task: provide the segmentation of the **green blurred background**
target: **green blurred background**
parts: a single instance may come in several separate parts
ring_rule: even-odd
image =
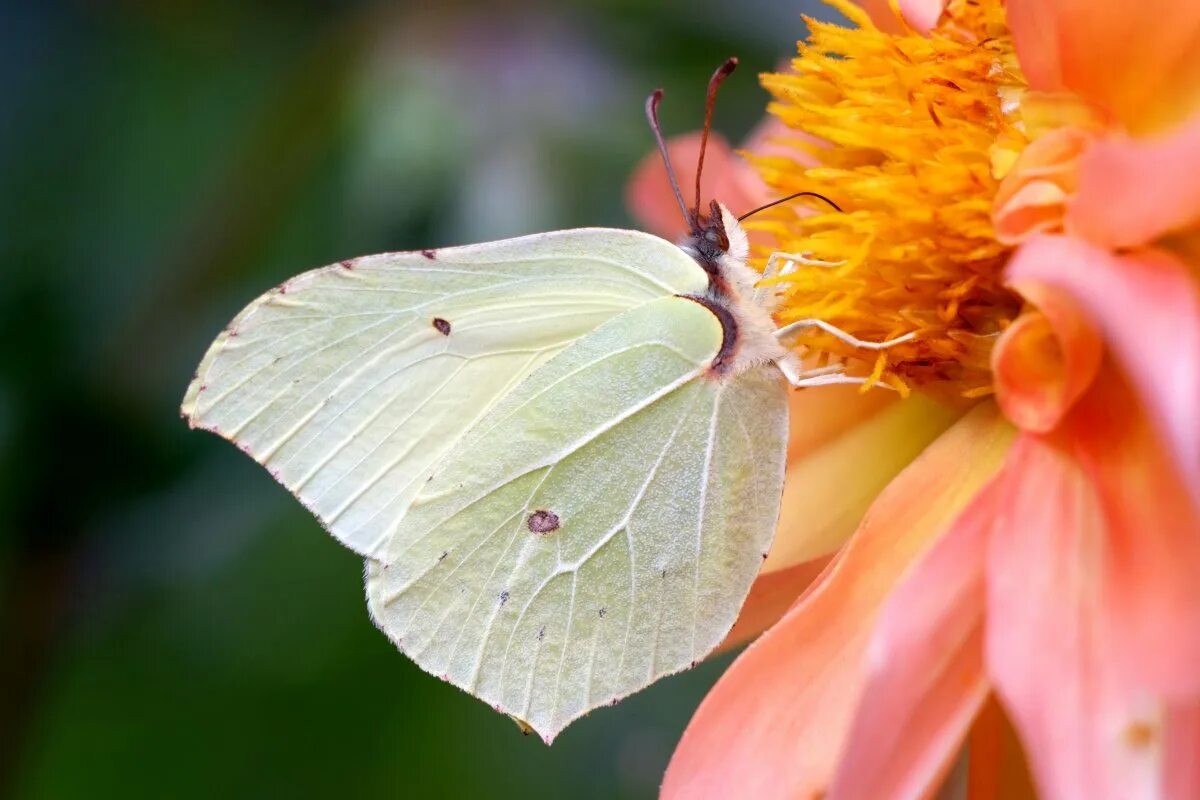
[[[719,658],[574,724],[550,749],[467,695],[421,672],[371,626],[364,606],[360,560],[332,540],[266,473],[223,441],[187,430],[176,411],[185,386],[210,339],[250,298],[304,269],[363,253],[464,243],[577,225],[632,225],[622,203],[625,178],[652,143],[641,110],[649,89],[664,86],[663,120],[669,134],[698,127],[706,78],[725,56],[737,53],[744,65],[724,89],[715,126],[736,142],[762,114],[764,97],[753,76],[792,52],[804,12],[828,16],[816,3],[720,0],[256,4],[254,2],[93,2],[4,4],[0,9],[0,541],[0,796],[30,798],[123,797],[650,797],[688,716],[729,659]]]

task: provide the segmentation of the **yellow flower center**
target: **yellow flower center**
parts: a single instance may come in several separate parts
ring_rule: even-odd
[[[819,365],[844,362],[847,372],[870,376],[904,392],[913,385],[941,394],[977,397],[991,392],[990,352],[997,335],[1020,313],[1020,299],[1002,285],[1002,268],[1012,248],[996,240],[991,214],[999,181],[1028,142],[1020,117],[1020,97],[1025,87],[999,0],[952,1],[930,35],[894,35],[879,31],[859,8],[841,0],[830,2],[859,27],[850,28],[809,20],[810,34],[787,73],[763,75],[762,82],[774,99],[768,110],[798,135],[786,143],[797,150],[797,157],[748,154],[763,179],[781,194],[810,190],[831,197],[846,213],[811,205],[809,216],[784,207],[747,225],[772,235],[773,245],[755,248],[756,265],[762,268],[771,252],[780,251],[837,266],[802,264],[767,281],[778,284],[783,298],[776,313],[780,324],[806,319],[821,319],[862,340],[882,341],[915,332],[913,339],[881,351],[859,350],[818,329],[807,329],[796,345]]]

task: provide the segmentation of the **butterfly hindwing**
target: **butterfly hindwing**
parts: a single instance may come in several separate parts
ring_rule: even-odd
[[[584,228],[467,247],[363,257],[302,274],[259,298],[244,310],[209,348],[185,397],[182,411],[193,426],[210,430],[238,444],[292,491],[340,541],[363,555],[379,557],[433,464],[533,370],[610,318],[659,297],[704,290],[707,275],[676,247],[654,236],[628,231]]]
[[[499,401],[466,437],[432,467],[408,514],[399,521],[380,562],[368,564],[368,597],[375,622],[418,664],[532,726],[547,740],[590,708],[614,701],[706,656],[729,631],[771,540],[779,507],[787,429],[786,392],[774,366],[759,367],[729,380],[715,379],[709,368],[722,343],[721,323],[707,308],[686,298],[655,299],[604,324],[553,357]]]

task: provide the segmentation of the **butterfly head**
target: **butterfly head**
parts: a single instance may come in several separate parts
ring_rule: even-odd
[[[728,208],[715,200],[711,200],[708,216],[696,214],[692,219],[691,232],[679,242],[679,246],[690,255],[711,275],[719,275],[728,271],[723,267],[729,261],[744,263],[748,255],[748,238],[737,218]]]

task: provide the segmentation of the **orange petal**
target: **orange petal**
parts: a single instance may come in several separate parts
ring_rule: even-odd
[[[1191,798],[1200,797],[1200,701],[1174,705],[1168,711],[1166,725],[1167,738],[1164,758],[1165,786],[1163,796],[1167,798]]]
[[[885,603],[868,651],[868,679],[830,791],[830,800],[917,798],[929,791],[957,752],[989,690],[983,667],[984,557],[988,534],[997,511],[990,486],[981,492],[905,576]]]
[[[1200,506],[1193,502],[1134,396],[1113,368],[1101,373],[1091,391],[1080,402],[1062,431],[1103,506],[1104,541],[1101,618],[1115,647],[1114,659],[1125,678],[1173,697],[1200,697]]]
[[[880,606],[904,570],[928,547],[994,473],[1011,438],[1011,430],[991,404],[984,403],[962,419],[894,480],[872,507],[862,527],[822,581],[775,626],[747,648],[704,700],[683,736],[665,776],[662,794],[667,798],[717,797],[810,797],[828,786],[862,686],[867,639]]]
[[[1200,5],[1192,0],[1142,0],[1138,2],[1094,2],[1090,0],[1014,0],[1007,5],[1008,20],[1022,69],[1033,88],[1043,90],[1070,89],[1118,118],[1128,129],[1139,132],[1164,127],[1186,118],[1200,103]]]
[[[1039,137],[1023,150],[1003,180],[993,201],[993,223],[998,241],[1015,244],[1039,232],[1057,232],[1061,229],[1066,211],[1066,201],[1076,190],[1078,161],[1091,139],[1091,134],[1078,128],[1066,127],[1053,130]]]
[[[993,352],[992,362],[997,401],[1007,417],[1023,430],[1034,432],[1051,431],[1090,385],[1099,367],[1103,352],[1102,339],[1066,292],[1041,284],[1028,283],[1024,286],[1030,293],[1025,299],[1037,306],[1037,310],[1023,314],[1001,335]]]
[[[1099,140],[1092,144],[1081,157],[1078,194],[1070,201],[1066,219],[1067,231],[1109,248],[1136,246],[1149,243],[1167,233],[1200,223],[1200,181],[1195,179],[1200,172],[1200,113],[1166,135],[1139,139],[1116,135]]]
[[[655,151],[646,155],[636,168],[626,190],[626,203],[631,212],[647,231],[673,240],[687,232],[687,225],[672,191],[660,155]],[[724,139],[715,133],[708,140],[701,186],[702,209],[706,207],[709,199],[717,199],[737,215],[766,201],[768,193],[747,163],[737,156]],[[694,202],[695,173],[699,154],[700,133],[689,133],[668,140],[668,149],[685,201],[691,206]]]
[[[1006,4],[1006,16],[1022,71],[1031,89],[1049,92],[1054,92],[1064,88],[1062,75],[1063,67],[1060,61],[1060,14],[1055,3],[1044,0],[1012,0]]]
[[[968,755],[967,800],[1037,800],[1023,749],[1012,724],[993,694],[989,698],[977,716],[970,733],[966,747]]]
[[[753,585],[734,625],[725,639],[718,647],[718,651],[727,650],[749,641],[776,623],[796,601],[821,575],[830,564],[831,558],[826,557],[799,564],[783,570],[760,574]]]
[[[778,532],[763,570],[782,569],[829,554],[841,547],[858,526],[870,505],[891,480],[962,415],[961,409],[950,408],[918,394],[901,402],[893,402],[835,437],[791,457],[786,472]],[[796,414],[792,425],[804,425],[807,419]]]
[[[750,153],[757,157],[782,157],[790,159],[803,166],[817,166],[819,162],[810,154],[796,147],[794,142],[799,138],[812,138],[787,126],[784,122],[773,114],[764,118],[748,135],[743,143],[742,150]],[[784,61],[776,70],[780,72],[787,72],[790,68],[790,62]],[[755,173],[751,172],[753,179],[759,186],[763,185]]]
[[[1079,240],[1060,236],[1039,236],[1021,246],[1007,267],[1008,282],[1019,292],[1031,296],[1039,291],[1033,284],[1042,284],[1068,292],[1099,330],[1159,426],[1194,497],[1200,498],[1200,287],[1188,267],[1163,252],[1147,251],[1119,256]]]
[[[1102,800],[1160,796],[1165,706],[1146,690],[1123,678],[1115,664],[1125,645],[1112,639],[1103,618],[1109,607],[1102,600],[1105,529],[1102,499],[1083,468],[1058,446],[1031,434],[1019,438],[997,484],[1005,514],[999,517],[990,539],[988,562],[988,612],[986,660],[997,691],[1021,733],[1041,797],[1047,800]]]
[[[906,28],[925,35],[937,22],[946,4],[944,0],[860,0],[856,3],[867,12],[872,22],[879,30],[891,33],[904,33]]]
[[[884,391],[862,392],[858,386],[834,385],[815,391],[791,391],[789,397],[789,420],[790,424],[787,459],[789,464],[814,452],[892,405],[901,401],[892,393]]]

